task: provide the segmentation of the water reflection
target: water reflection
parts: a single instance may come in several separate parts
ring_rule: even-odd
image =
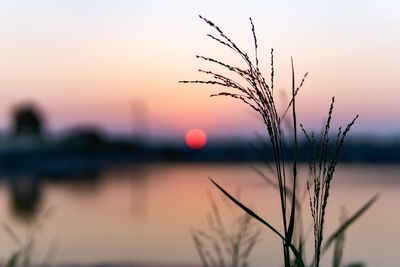
[[[210,175],[217,180],[230,192],[234,192],[238,186],[242,186],[242,200],[251,204],[274,225],[280,226],[278,195],[275,190],[265,185],[247,165],[190,165],[184,164],[168,165],[137,165],[131,164],[94,172],[81,172],[74,175],[57,176],[53,175],[9,175],[7,179],[3,178],[0,190],[0,215],[3,222],[8,222],[19,234],[27,224],[18,224],[17,222],[41,220],[48,207],[54,207],[54,214],[46,217],[42,230],[37,234],[34,261],[42,261],[54,240],[58,240],[57,251],[53,259],[53,263],[74,262],[82,263],[105,262],[157,262],[176,264],[201,265],[188,230],[190,226],[207,227],[206,214],[209,207],[205,192],[213,189],[206,177]],[[394,266],[397,258],[396,246],[400,241],[400,231],[396,228],[400,221],[400,216],[393,215],[392,221],[382,228],[381,218],[387,216],[387,210],[395,210],[400,203],[398,182],[394,183],[400,172],[400,168],[396,166],[362,166],[346,165],[339,168],[332,189],[332,196],[329,208],[326,229],[328,234],[336,228],[341,206],[345,205],[350,214],[356,210],[376,192],[381,192],[381,197],[374,207],[350,230],[346,239],[345,258],[350,261],[359,260],[367,262],[367,266]],[[260,236],[262,242],[256,246],[251,261],[253,266],[279,266],[280,245],[275,236],[263,231]],[[8,257],[16,247],[4,231],[0,231],[0,247],[6,248],[0,252],[0,258]],[[310,222],[305,220],[305,228],[308,228]],[[386,244],[382,254],[381,244]],[[310,216],[305,209],[305,218]],[[385,177],[378,181],[375,177]]]
[[[146,168],[137,168],[131,170],[131,178],[130,178],[132,186],[132,213],[135,219],[142,219],[146,217],[147,211],[147,204],[149,185],[149,180],[148,173]]]
[[[72,171],[51,176],[47,175],[10,174],[2,179],[9,193],[9,205],[10,215],[15,219],[21,222],[30,222],[35,221],[38,215],[43,208],[44,200],[47,188],[46,184],[52,184],[65,189],[75,195],[81,195],[88,196],[97,194],[104,184],[105,180],[109,175],[110,170],[104,169],[105,170],[94,170],[84,171],[80,170]],[[147,169],[138,165],[129,165],[129,168],[124,167],[113,169],[111,171],[116,179],[124,179],[130,180],[131,185],[132,207],[132,215],[138,219],[142,219],[146,214],[148,192],[148,174]]]
[[[43,193],[42,180],[37,177],[22,176],[24,177],[10,177],[8,180],[11,202],[10,200],[12,214],[18,219],[22,221],[33,221],[40,210],[42,203]]]

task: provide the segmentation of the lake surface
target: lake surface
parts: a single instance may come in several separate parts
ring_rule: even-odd
[[[190,235],[190,228],[207,229],[206,213],[211,209],[206,192],[211,191],[222,211],[228,208],[223,199],[206,177],[211,176],[232,193],[241,188],[241,199],[250,205],[274,226],[281,230],[280,211],[277,192],[258,177],[248,164],[239,165],[185,164],[162,164],[158,165],[130,166],[107,171],[90,177],[82,176],[78,183],[65,179],[36,179],[33,184],[30,177],[19,178],[17,185],[3,179],[0,188],[0,214],[1,222],[11,227],[22,243],[31,232],[35,235],[32,257],[35,262],[60,263],[132,262],[202,265]],[[379,201],[346,232],[344,258],[345,262],[358,261],[366,262],[368,266],[397,266],[400,240],[400,166],[339,165],[332,186],[331,196],[328,206],[326,233],[330,233],[338,226],[341,209],[344,205],[348,214],[353,213],[375,194],[380,193]],[[281,241],[261,226],[262,231],[259,242],[252,253],[250,266],[281,266]],[[19,247],[15,239],[4,226],[0,231],[0,256],[3,260]],[[308,200],[304,199],[304,226],[306,233],[311,224]],[[324,266],[331,262],[331,252],[324,256]],[[311,255],[312,239],[310,234],[307,247],[308,255]],[[306,169],[303,165],[301,176],[306,177]],[[28,199],[17,200],[24,194],[28,194]],[[29,225],[36,226],[33,231],[29,231]],[[228,223],[231,217],[227,216],[223,219]]]

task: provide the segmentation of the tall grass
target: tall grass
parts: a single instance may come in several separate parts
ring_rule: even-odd
[[[237,214],[236,210],[232,207],[230,202],[226,202],[228,211],[230,211],[231,219],[230,223],[223,219],[222,212],[210,191],[208,197],[211,207],[211,211],[207,214],[208,224],[208,230],[194,229],[191,230],[192,237],[201,260],[204,267],[249,267],[250,255],[254,247],[259,240],[260,229],[252,217],[247,214]]]
[[[323,239],[323,234],[326,210],[329,197],[331,182],[333,178],[338,159],[339,153],[344,143],[345,138],[358,116],[358,114],[347,126],[342,133],[341,127],[340,126],[335,143],[335,147],[330,158],[328,149],[329,143],[329,132],[335,98],[332,98],[324,131],[321,139],[317,142],[313,135],[309,135],[302,125],[300,125],[308,141],[312,147],[312,156],[309,165],[310,173],[312,178],[311,182],[307,181],[307,188],[309,193],[310,208],[313,219],[314,231],[314,262],[315,266],[319,266],[321,251],[321,247]]]
[[[279,232],[275,227],[229,193],[211,178],[211,182],[233,202],[249,215],[263,224],[279,237],[282,245],[284,266],[306,266],[301,243],[296,245],[294,241],[294,235],[297,222],[299,208],[296,204],[298,197],[299,186],[298,175],[298,128],[296,102],[296,98],[306,79],[307,72],[298,84],[296,80],[293,59],[291,59],[291,97],[282,113],[278,112],[274,91],[275,85],[274,54],[272,48],[270,54],[271,60],[270,65],[269,80],[264,76],[260,69],[258,42],[254,24],[250,17],[250,23],[254,46],[254,56],[250,57],[248,53],[243,50],[222,31],[220,27],[204,17],[199,17],[214,30],[216,34],[208,34],[207,36],[221,45],[234,52],[242,61],[244,67],[237,67],[218,59],[197,54],[197,58],[223,68],[227,73],[235,75],[235,80],[223,73],[200,69],[198,70],[211,78],[200,80],[179,81],[183,83],[217,85],[227,89],[211,96],[227,96],[239,100],[247,105],[257,113],[264,123],[266,132],[272,147],[274,157],[273,168],[279,193],[283,233]],[[301,126],[304,133],[313,148],[310,163],[311,180],[307,182],[314,232],[314,254],[311,266],[319,267],[321,256],[334,241],[343,236],[344,231],[372,205],[376,197],[367,202],[361,209],[343,223],[334,234],[323,243],[325,217],[330,190],[337,162],[346,137],[358,117],[358,114],[344,129],[340,128],[336,140],[336,144],[333,151],[328,151],[331,122],[333,109],[334,98],[333,97],[322,138],[318,141]],[[289,116],[291,123],[289,135],[293,137],[293,150],[291,156],[285,155],[284,140],[285,135],[284,122]],[[287,158],[294,159],[289,164]]]
[[[2,226],[3,229],[15,244],[17,248],[7,260],[4,266],[7,267],[30,267],[34,265],[39,266],[50,266],[50,261],[56,251],[57,247],[56,239],[53,241],[48,248],[43,258],[41,263],[37,263],[33,264],[32,259],[35,251],[35,247],[38,235],[43,229],[45,223],[49,218],[52,214],[53,210],[52,208],[47,208],[39,214],[39,216],[35,218],[27,218],[24,222],[26,225],[25,233],[18,233],[9,224],[3,223]]]

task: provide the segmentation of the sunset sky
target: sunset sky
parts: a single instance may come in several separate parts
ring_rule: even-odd
[[[251,136],[262,128],[256,115],[239,103],[227,98],[209,98],[210,93],[218,92],[221,88],[178,84],[179,80],[204,78],[197,72],[198,68],[219,70],[214,66],[195,59],[196,54],[214,57],[233,64],[239,62],[237,57],[204,35],[213,31],[196,16],[200,13],[217,24],[253,57],[252,37],[248,17],[253,18],[258,36],[263,69],[269,79],[269,52],[272,47],[275,51],[277,99],[284,99],[290,85],[290,56],[294,58],[298,83],[307,70],[309,75],[298,102],[300,120],[307,128],[319,129],[326,114],[331,96],[336,96],[336,124],[344,124],[359,112],[361,118],[354,129],[358,133],[390,136],[400,134],[400,78],[400,0],[322,1],[181,1],[61,0],[0,0],[0,125],[2,129],[8,128],[10,110],[14,104],[27,101],[36,102],[47,115],[50,132],[59,132],[75,125],[89,124],[99,126],[109,133],[126,134],[142,131],[134,128],[140,126],[137,105],[146,106],[150,135],[157,137],[183,137],[188,129],[195,128],[203,129],[211,136]]]

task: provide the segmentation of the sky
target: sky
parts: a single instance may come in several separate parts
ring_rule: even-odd
[[[297,83],[307,71],[309,75],[298,99],[299,120],[308,128],[319,129],[326,117],[331,97],[336,96],[334,125],[345,124],[357,114],[361,116],[354,129],[355,133],[379,136],[400,135],[400,106],[400,82],[398,78],[400,58],[400,2],[395,0],[369,1],[285,1],[187,1],[57,0],[0,0],[0,127],[4,130],[9,128],[11,110],[14,105],[25,102],[34,102],[46,113],[48,131],[56,133],[81,125],[92,125],[112,134],[143,134],[148,131],[152,137],[183,137],[188,130],[194,128],[204,129],[210,137],[239,136],[253,136],[264,129],[257,115],[237,101],[226,98],[209,98],[210,94],[219,92],[222,88],[182,84],[177,81],[205,78],[196,69],[220,70],[213,65],[196,59],[196,54],[213,57],[240,67],[240,59],[206,36],[212,29],[197,17],[200,14],[214,21],[241,47],[253,56],[253,47],[249,16],[254,20],[258,37],[262,70],[269,80],[270,49],[274,47],[277,96],[283,108],[290,88],[290,56],[294,58]]]

